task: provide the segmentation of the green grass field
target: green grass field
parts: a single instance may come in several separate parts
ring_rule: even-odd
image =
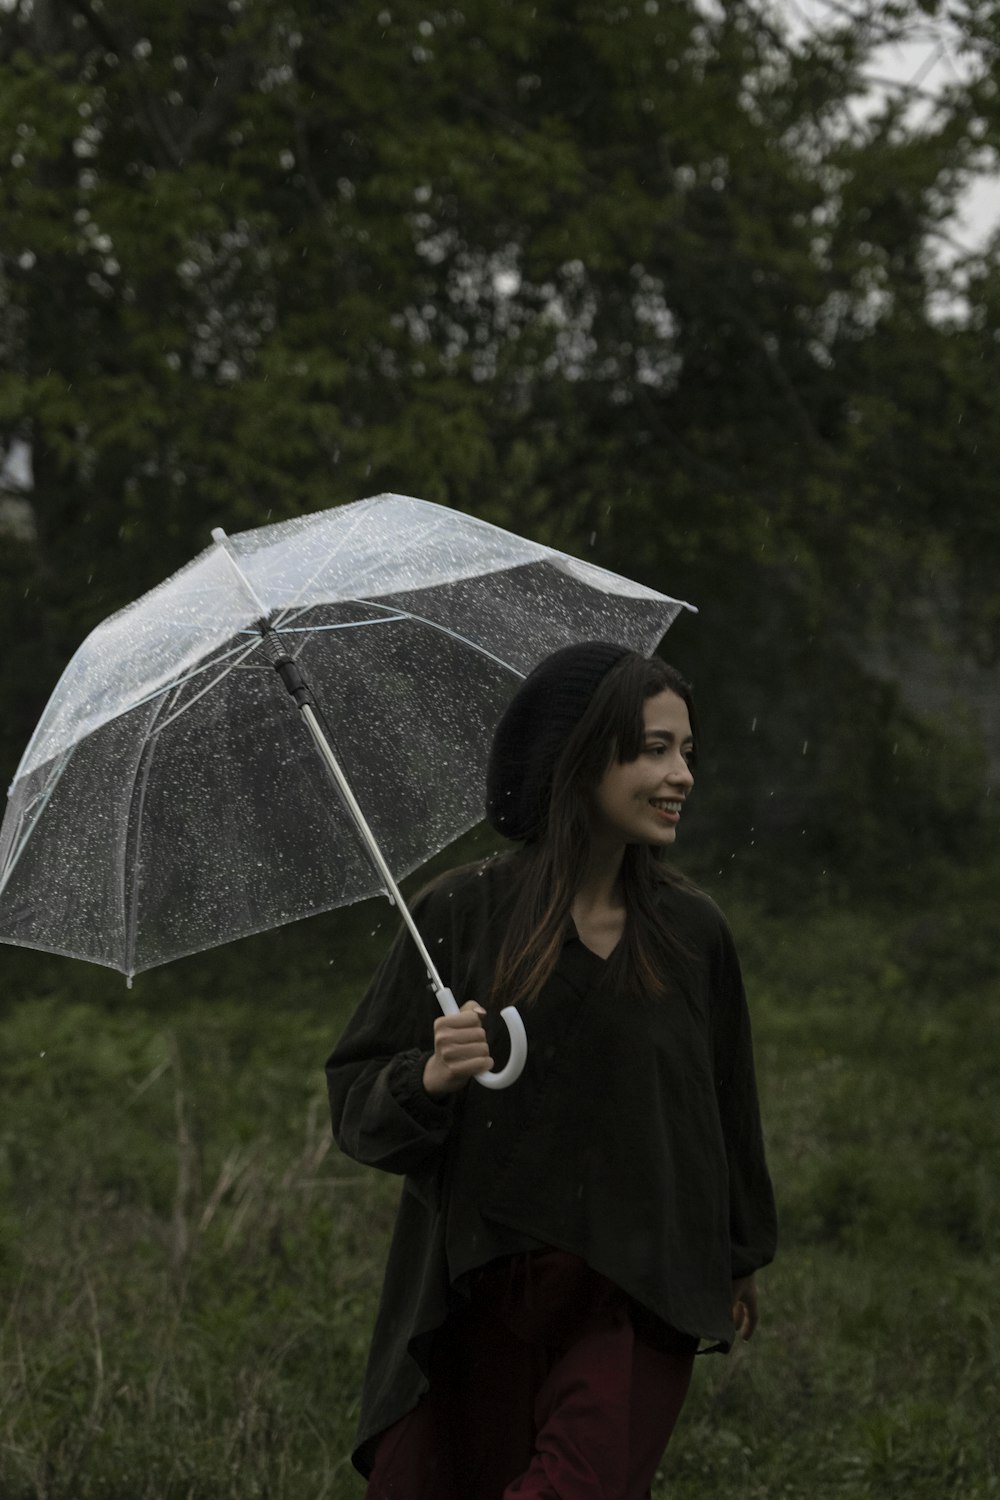
[[[71,963],[5,949],[0,1057],[4,1101],[0,1129],[0,1495],[5,1500],[321,1500],[355,1500],[364,1488],[348,1465],[356,1399],[398,1184],[345,1162],[330,1145],[321,1067],[390,926],[384,912],[369,905],[143,976],[129,994],[119,977]],[[816,907],[777,917],[723,886],[717,889],[738,936],[753,1002],[765,1117],[782,1221],[781,1257],[763,1277],[763,1320],[757,1339],[730,1357],[703,1359],[656,1493],[688,1500],[789,1496],[983,1500],[1000,1494],[1000,1212],[998,1208],[1000,977],[995,870],[940,877],[924,899],[903,909]]]

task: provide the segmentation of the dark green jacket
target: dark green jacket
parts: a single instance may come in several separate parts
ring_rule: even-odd
[[[528,1036],[528,1061],[522,1079],[505,1091],[489,1091],[474,1083],[440,1103],[424,1094],[421,1081],[438,1009],[415,946],[405,931],[397,938],[327,1065],[333,1129],[340,1148],[358,1161],[406,1175],[362,1395],[356,1465],[367,1474],[376,1437],[425,1393],[429,1341],[462,1291],[462,1276],[493,1258],[541,1243],[574,1252],[672,1329],[728,1347],[733,1339],[731,1282],[769,1263],[776,1247],[774,1202],[762,1143],[748,1013],[736,951],[727,924],[711,899],[689,888],[663,888],[663,920],[690,958],[674,963],[669,997],[656,1002],[621,992],[615,960],[603,961],[569,932],[557,968],[537,1002],[522,1012]],[[517,881],[520,856],[513,854],[452,874],[420,897],[413,908],[426,943],[457,999],[485,1002]]]

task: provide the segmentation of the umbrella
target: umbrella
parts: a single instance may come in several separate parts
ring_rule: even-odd
[[[451,509],[409,497],[387,494],[227,537],[217,529],[211,546],[169,579],[99,625],[78,649],[57,685],[15,774],[0,835],[0,939],[105,964],[131,976],[160,963],[382,892],[395,902],[419,945],[443,1009],[454,1008],[395,883],[482,818],[485,764],[494,725],[517,684],[545,654],[572,641],[601,637],[649,653],[685,603]]]

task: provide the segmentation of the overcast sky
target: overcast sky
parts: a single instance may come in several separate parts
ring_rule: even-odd
[[[870,67],[872,97],[878,99],[893,82],[914,85],[931,101],[935,91],[969,75],[976,67],[976,60],[960,53],[957,35],[946,19],[923,17],[914,22],[909,42],[880,50]],[[977,250],[1000,225],[1000,173],[994,160],[992,171],[985,173],[969,186],[952,233],[959,246],[969,250]],[[796,33],[811,27],[824,27],[844,14],[845,0],[770,0]],[[850,0],[856,12],[873,8],[861,0]],[[857,108],[863,112],[866,101],[858,99]]]

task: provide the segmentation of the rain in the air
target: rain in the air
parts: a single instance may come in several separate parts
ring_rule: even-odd
[[[0,0],[0,1039],[0,1495],[10,1500],[983,1500],[1000,1493],[995,1305],[998,1204],[1000,647],[1000,0],[472,0],[325,5],[312,0]]]

